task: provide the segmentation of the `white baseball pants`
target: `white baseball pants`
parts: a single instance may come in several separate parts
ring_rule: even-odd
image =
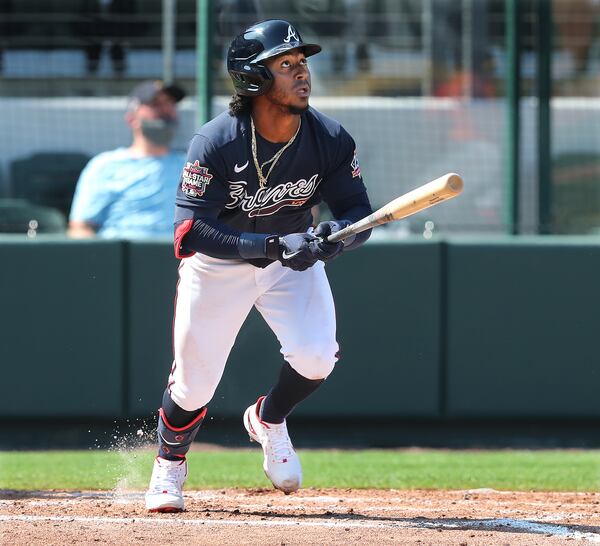
[[[309,379],[322,379],[330,374],[337,359],[336,325],[334,303],[323,262],[318,262],[312,267],[302,272],[293,271],[276,262],[261,270],[245,262],[217,259],[198,253],[191,257],[183,259],[179,269],[179,280],[177,292],[173,333],[174,339],[174,363],[169,379],[169,387],[172,399],[184,410],[192,411],[206,405],[212,398],[224,371],[226,362],[237,335],[252,306],[256,307],[278,338],[284,359],[300,374]],[[252,361],[247,365],[258,365]]]

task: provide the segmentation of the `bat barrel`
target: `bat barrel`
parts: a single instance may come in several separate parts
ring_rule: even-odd
[[[328,237],[326,241],[337,242],[376,226],[404,218],[444,201],[455,197],[463,191],[464,185],[462,177],[455,173],[448,173],[395,199],[361,220]]]
[[[449,173],[443,177],[447,179],[447,185],[450,191],[457,195],[463,191],[464,186],[464,182],[461,176],[455,173]]]

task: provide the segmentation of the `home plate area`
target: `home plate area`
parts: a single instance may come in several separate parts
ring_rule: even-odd
[[[99,492],[87,491],[0,491],[0,543],[5,544],[220,544],[258,545],[325,544],[493,545],[576,544],[600,543],[600,493],[508,492],[483,489],[464,491],[306,489],[288,496],[270,489],[225,489],[186,492],[186,511],[178,514],[150,514],[144,509],[142,492],[122,491]]]

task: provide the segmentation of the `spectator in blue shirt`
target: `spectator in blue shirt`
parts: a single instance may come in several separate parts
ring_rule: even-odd
[[[174,199],[185,159],[184,154],[171,151],[170,147],[177,125],[177,103],[186,95],[182,89],[173,85],[167,86],[158,81],[146,81],[135,87],[131,93],[125,119],[132,131],[133,140],[131,145],[102,153],[93,158],[82,172],[77,184],[69,218],[69,235],[77,239],[97,235],[108,238],[124,238],[173,237]]]

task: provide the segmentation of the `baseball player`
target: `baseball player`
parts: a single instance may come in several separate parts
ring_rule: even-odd
[[[275,487],[289,494],[301,487],[301,464],[288,435],[286,419],[295,406],[312,394],[332,371],[338,358],[334,303],[324,268],[325,262],[367,241],[368,231],[339,243],[328,243],[322,239],[373,212],[361,176],[353,139],[339,123],[308,106],[311,86],[308,58],[321,50],[321,46],[303,42],[294,25],[282,20],[269,20],[253,25],[234,39],[228,51],[227,66],[236,90],[228,110],[203,126],[191,141],[176,198],[175,253],[181,259],[174,320],[174,361],[159,412],[158,431],[159,448],[146,498],[147,510],[164,512],[184,510],[182,489],[187,473],[186,454],[203,421],[239,329],[253,306],[260,312],[279,340],[284,361],[276,384],[245,411],[242,421],[251,439],[261,444],[264,452],[264,471]],[[311,229],[311,207],[324,199],[336,220],[322,222]],[[260,366],[261,362],[248,362],[247,366]]]

